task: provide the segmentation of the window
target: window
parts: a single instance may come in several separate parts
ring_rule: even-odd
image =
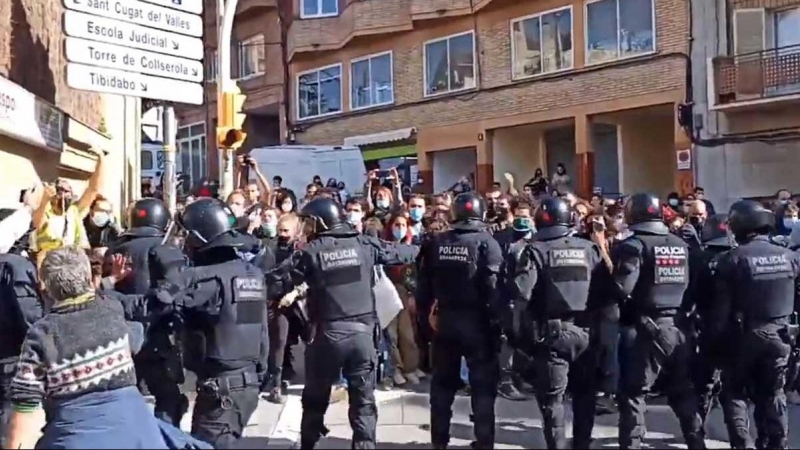
[[[176,172],[190,176],[190,181],[189,186],[193,186],[208,175],[206,135],[205,123],[199,123],[178,128],[177,139],[176,143],[180,158]]]
[[[338,0],[301,0],[302,5],[301,18],[311,18],[330,17],[338,15]]]
[[[775,47],[780,49],[782,48],[793,47],[790,52],[797,52],[800,48],[800,8],[776,11],[774,14],[775,41]]]
[[[572,34],[572,8],[568,7],[562,9],[512,21],[511,29],[512,61],[512,78],[517,79],[572,68],[573,63]]]
[[[205,66],[205,78],[206,82],[216,82],[218,73],[218,53],[215,49],[214,51],[207,53],[204,66]]]
[[[141,157],[141,170],[152,170],[154,165],[153,156],[153,152],[146,150],[140,151]]]
[[[341,64],[335,65],[300,74],[297,79],[298,99],[298,119],[305,119],[338,113],[342,111],[341,72],[342,68]]]
[[[351,61],[350,69],[351,95],[351,110],[393,103],[393,69],[391,52]]]
[[[424,43],[424,61],[425,69],[424,74],[425,96],[429,96],[469,89],[476,87],[475,70],[475,59],[474,36],[472,31],[438,40]]]
[[[266,64],[265,55],[265,44],[264,35],[256,35],[239,43],[238,52],[238,56],[239,74],[238,79],[244,79],[260,75],[264,73]]]
[[[586,60],[587,64],[601,63],[618,59],[637,56],[655,51],[654,13],[653,0],[598,0],[586,3],[586,31],[587,45]]]

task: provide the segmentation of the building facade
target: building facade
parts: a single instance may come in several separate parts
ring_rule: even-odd
[[[796,175],[800,164],[800,43],[800,0],[694,0],[693,5],[694,43],[692,51],[694,65],[693,74],[696,105],[694,127],[701,141],[696,149],[698,183],[704,187],[719,204],[728,205],[739,198],[760,198],[772,196],[780,189],[788,189],[796,193],[800,192],[800,178]]]
[[[662,195],[693,188],[693,170],[677,163],[678,155],[692,146],[676,119],[676,108],[686,97],[689,42],[689,6],[682,0],[358,0],[293,0],[286,15],[291,19],[286,37],[291,106],[287,118],[288,140],[305,144],[359,145],[367,159],[416,155],[419,177],[429,190],[442,191],[463,177],[473,177],[482,190],[509,172],[524,184],[538,167],[551,175],[559,162],[566,166],[572,189],[586,195],[599,186],[606,194],[649,190]]]
[[[241,151],[246,152],[253,148],[279,144],[281,140],[281,124],[285,115],[284,58],[285,47],[277,0],[239,0],[231,42],[231,75],[247,98],[244,108],[248,116],[245,126],[248,137]],[[215,130],[217,117],[217,23],[217,0],[206,0],[204,21],[206,25],[205,34],[206,98],[203,106],[182,106],[176,109],[178,124],[177,147],[183,168],[189,167],[193,184],[205,177],[218,179],[221,162],[216,146]]]
[[[80,193],[95,167],[95,156],[86,150],[91,146],[108,151],[110,164],[120,176],[108,177],[103,192],[118,208],[130,199],[131,186],[136,183],[136,154],[134,150],[139,132],[134,140],[125,129],[126,120],[135,117],[139,102],[125,98],[78,91],[68,88],[65,77],[66,60],[63,54],[62,6],[60,0],[5,0],[0,3],[0,179],[3,187],[0,191],[0,207],[13,208],[19,206],[20,190],[31,188],[37,180],[52,182],[58,177],[70,180],[76,193]]]

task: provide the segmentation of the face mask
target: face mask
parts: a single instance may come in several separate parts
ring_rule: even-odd
[[[281,205],[281,209],[284,213],[288,213],[292,211],[293,205],[290,203],[284,203]]]
[[[346,219],[348,223],[354,226],[355,226],[361,223],[363,216],[363,212],[359,212],[351,211],[353,212],[348,212],[347,215]]]
[[[779,202],[780,204],[785,205],[789,203],[789,200],[787,199],[781,199]]]
[[[496,207],[495,209],[496,215],[503,219],[505,219],[505,218],[509,211],[509,209],[505,207]]]
[[[690,224],[696,228],[699,228],[701,225],[702,227],[702,219],[699,217],[693,216],[689,218],[689,220]]]
[[[280,245],[285,246],[289,243],[291,239],[289,237],[281,236],[277,238],[277,240]]]
[[[105,213],[95,213],[92,217],[92,221],[94,225],[100,228],[105,227],[110,221],[110,217]]]
[[[376,204],[377,208],[382,209],[388,209],[390,205],[390,203],[388,199],[380,199],[376,201]]]
[[[531,219],[527,217],[519,217],[514,219],[512,226],[515,231],[524,232],[530,232],[533,228]]]
[[[269,222],[262,225],[262,230],[266,236],[271,238],[277,235],[277,223],[273,222]]]
[[[679,200],[674,198],[673,198],[668,200],[669,205],[673,207],[677,207],[679,204]]]
[[[409,214],[411,219],[415,222],[420,222],[423,217],[425,212],[425,208],[411,208]]]
[[[798,225],[799,220],[795,218],[785,218],[784,217],[783,222],[784,227],[788,229],[792,229]]]
[[[404,238],[407,234],[407,230],[403,228],[393,228],[392,233],[393,231],[393,236],[396,240],[400,240]]]

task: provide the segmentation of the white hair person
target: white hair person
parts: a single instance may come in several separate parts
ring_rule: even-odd
[[[82,248],[75,246],[68,246],[48,251],[42,263],[40,270],[40,278],[49,295],[57,303],[70,299],[73,299],[94,291],[90,261],[86,253]]]

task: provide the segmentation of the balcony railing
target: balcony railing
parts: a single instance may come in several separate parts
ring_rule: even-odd
[[[721,56],[713,59],[714,79],[716,90],[716,105],[722,105],[800,94],[800,45],[795,45],[734,56]]]

